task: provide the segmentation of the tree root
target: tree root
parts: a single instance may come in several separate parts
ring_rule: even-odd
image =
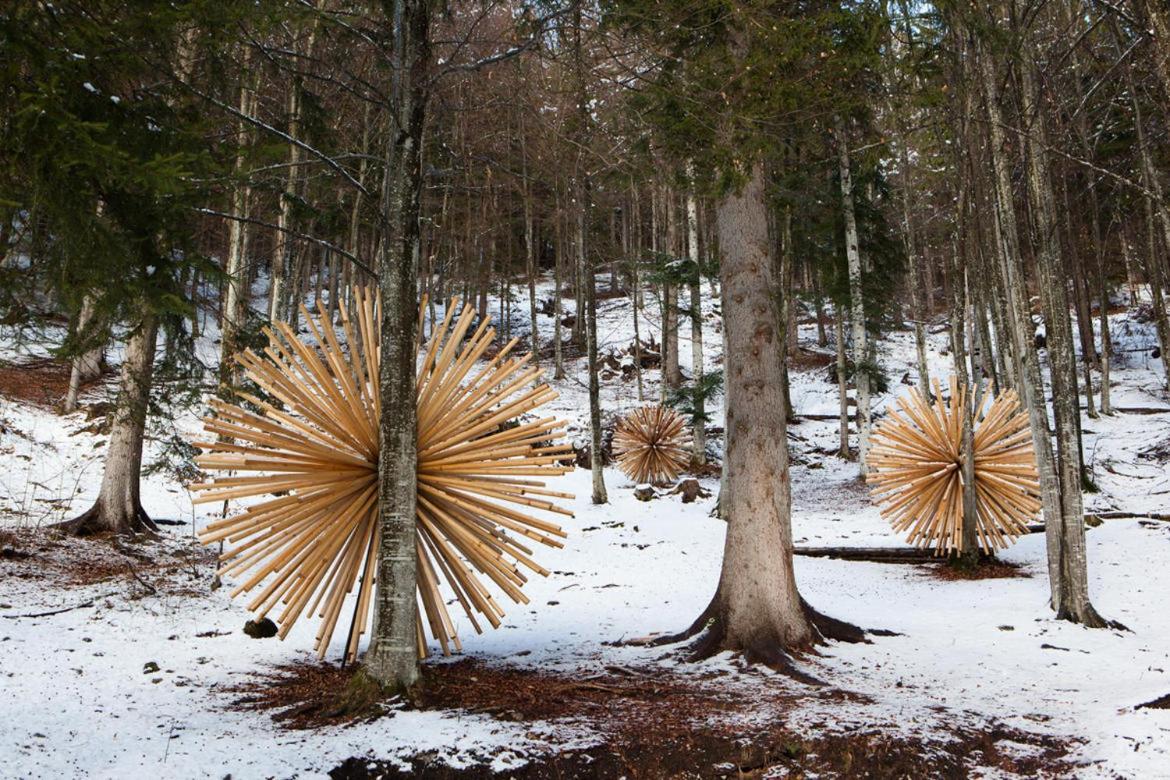
[[[1063,620],[1089,628],[1104,628],[1129,632],[1128,627],[1118,621],[1105,619],[1090,603],[1081,609],[1079,613],[1062,606],[1055,617],[1059,620]]]
[[[128,535],[144,534],[153,537],[158,534],[159,529],[140,504],[136,506],[133,517],[129,522],[112,524],[108,521],[103,501],[99,498],[90,508],[75,518],[51,525],[51,528],[69,536],[86,537],[111,532]]]
[[[805,615],[816,631],[818,638],[809,647],[785,647],[778,637],[753,642],[745,647],[741,642],[728,643],[723,621],[719,617],[718,598],[718,593],[692,624],[680,632],[654,637],[648,640],[635,640],[628,643],[654,647],[690,642],[683,652],[689,661],[704,660],[726,650],[737,653],[750,665],[763,665],[800,682],[811,685],[825,685],[822,681],[796,667],[795,658],[801,653],[814,652],[815,645],[829,640],[853,643],[870,643],[868,636],[896,636],[895,632],[880,629],[866,630],[847,622],[827,616],[813,608],[802,597],[801,606]]]

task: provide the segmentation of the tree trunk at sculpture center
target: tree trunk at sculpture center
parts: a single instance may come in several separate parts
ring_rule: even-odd
[[[725,196],[718,204],[717,225],[722,256],[721,273],[726,344],[727,440],[724,468],[728,485],[720,494],[728,519],[722,568],[717,591],[709,606],[686,632],[659,640],[661,644],[700,635],[690,649],[697,658],[728,650],[740,652],[751,662],[761,662],[809,680],[791,667],[790,654],[811,648],[825,637],[863,642],[861,630],[819,615],[804,603],[797,589],[793,570],[789,470],[783,385],[780,381],[779,321],[774,291],[778,288],[769,251],[763,165],[755,164],[742,191]]]
[[[416,482],[417,478],[415,370],[418,305],[416,298],[421,186],[421,147],[430,55],[429,36],[430,9],[426,0],[394,0],[392,18],[401,20],[395,31],[396,66],[391,101],[397,131],[390,136],[382,194],[382,216],[393,234],[382,242],[379,270],[382,305],[381,325],[379,498],[380,522],[377,586],[371,644],[362,668],[384,688],[405,689],[417,681],[420,638],[416,628]]]

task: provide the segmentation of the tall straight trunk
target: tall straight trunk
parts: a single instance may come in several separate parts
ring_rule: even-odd
[[[789,355],[796,350],[796,332],[795,307],[792,300],[795,258],[794,254],[792,232],[792,211],[790,205],[785,204],[779,217],[780,223],[777,227],[779,245],[777,255],[777,280],[779,285],[780,315],[780,338],[776,345],[780,351],[781,367],[781,381],[784,387],[786,402],[785,414],[789,422],[795,421],[795,414],[791,403],[788,364]]]
[[[1070,246],[1065,254],[1065,258],[1071,258],[1071,268],[1065,273],[1070,277],[1072,293],[1072,305],[1076,313],[1078,336],[1081,348],[1081,365],[1083,372],[1083,388],[1087,415],[1091,420],[1098,417],[1092,387],[1092,367],[1099,359],[1096,348],[1093,329],[1087,271],[1079,251]],[[1067,203],[1067,179],[1062,179],[1062,187],[1065,197],[1066,235],[1072,235],[1072,215]]]
[[[692,273],[689,283],[689,296],[691,327],[693,406],[692,455],[691,459],[694,466],[702,466],[706,461],[706,416],[702,394],[704,353],[703,346],[701,292],[701,262],[699,244],[699,220],[697,199],[692,186],[688,187],[686,209],[687,237],[687,254]]]
[[[1108,316],[1109,304],[1109,287],[1105,270],[1105,261],[1103,253],[1097,257],[1096,277],[1099,300],[1099,325],[1101,333],[1100,338],[1101,342],[1099,351],[1101,378],[1100,403],[1100,410],[1102,414],[1113,415],[1111,400],[1111,366],[1113,349]]]
[[[521,136],[523,171],[523,192],[525,253],[528,294],[531,350],[533,365],[539,364],[539,336],[536,291],[537,263],[536,234],[532,192],[528,174],[527,146],[525,134],[522,129]]]
[[[415,385],[417,338],[417,289],[422,182],[421,148],[431,56],[429,36],[431,8],[428,0],[386,0],[388,17],[394,20],[394,62],[389,109],[393,118],[385,158],[386,171],[381,192],[383,224],[390,233],[383,241],[379,260],[381,311],[380,421],[378,570],[371,644],[362,664],[367,674],[385,688],[407,688],[417,680],[420,638],[417,633],[416,568],[416,520],[417,446]]]
[[[584,316],[588,369],[591,442],[592,503],[597,504],[608,503],[607,492],[604,483],[597,332],[596,275],[590,252],[589,236],[592,190],[591,178],[587,168],[588,160],[579,153],[574,178],[577,226],[577,264],[579,271],[579,296],[583,295],[584,310],[579,306],[578,323]],[[590,140],[590,119],[582,36],[583,30],[582,0],[574,0],[572,40],[577,108],[577,141],[580,149],[588,148]]]
[[[74,331],[79,343],[85,346],[72,358],[69,385],[63,404],[63,412],[68,414],[77,410],[81,386],[99,377],[102,372],[104,360],[106,333],[105,328],[98,322],[93,297],[87,295],[83,300]]]
[[[859,473],[865,475],[871,424],[869,366],[869,355],[862,283],[862,269],[853,193],[853,188],[847,136],[842,122],[837,123],[838,156],[842,204],[845,226],[845,239],[848,268],[853,342],[854,380],[856,391],[859,462]]]
[[[1037,255],[1037,273],[1046,325],[1059,470],[1061,516],[1058,524],[1060,576],[1054,602],[1058,617],[1092,627],[1106,626],[1089,599],[1083,504],[1076,360],[1064,271],[1056,238],[1056,211],[1049,160],[1045,112],[1040,105],[1033,63],[1025,56],[1020,79],[1024,113],[1035,118],[1026,138],[1028,157],[1027,178],[1035,209],[1040,243]],[[1046,528],[1051,529],[1055,518],[1045,517]]]
[[[362,211],[364,203],[363,192],[358,188],[353,194],[353,204],[350,212],[347,242],[348,251],[356,257],[362,257]],[[357,179],[364,187],[367,180],[367,160],[370,144],[370,120],[371,104],[367,102],[363,115],[361,143],[362,158],[359,162]],[[345,263],[344,278],[345,297],[348,306],[352,301],[355,276],[360,279],[360,270],[355,268],[353,262],[347,259]]]
[[[741,651],[748,660],[788,667],[788,652],[809,648],[820,638],[797,590],[793,569],[788,448],[779,352],[776,347],[779,319],[775,296],[778,287],[770,251],[763,165],[756,163],[742,189],[720,198],[717,209],[717,226],[723,258],[720,270],[726,335],[727,408],[725,469],[727,484],[720,497],[728,516],[720,582],[711,604],[683,636],[703,633],[692,649],[699,657],[725,650]]]
[[[814,268],[810,270],[812,292],[814,300],[817,332],[817,345],[824,348],[828,342],[824,301],[821,285],[821,273],[819,268]]]
[[[972,364],[976,387],[972,390],[968,367],[969,344],[975,340],[968,341],[967,314],[969,303],[970,261],[974,254],[970,200],[973,189],[966,177],[965,158],[972,150],[955,147],[955,170],[960,172],[957,183],[955,223],[956,229],[952,241],[949,270],[951,299],[950,336],[953,367],[958,392],[965,400],[961,410],[960,440],[962,503],[959,543],[955,562],[968,568],[979,561],[978,509],[975,476],[974,417],[982,402],[982,383]],[[961,135],[969,128],[971,103],[968,98],[964,103],[964,111],[959,118]],[[908,156],[903,152],[903,165],[908,164]],[[926,376],[920,376],[920,385],[926,383]],[[908,211],[905,225],[910,228]],[[926,392],[920,389],[924,399],[929,397]],[[912,286],[917,286],[917,279],[911,279]],[[972,335],[978,333],[977,328],[971,328]]]
[[[1033,327],[1020,267],[1019,235],[1003,120],[1000,108],[999,82],[994,65],[984,46],[979,46],[978,62],[990,137],[990,154],[994,176],[994,189],[996,246],[1000,256],[999,271],[1004,317],[1020,396],[1028,412],[1041,491],[1041,500],[1045,521],[1051,603],[1056,609],[1061,596],[1061,556],[1063,519],[1059,481],[1053,453],[1046,405],[1037,352],[1033,336]]]
[[[1126,274],[1126,286],[1128,291],[1129,307],[1136,307],[1139,302],[1139,290],[1140,286],[1138,270],[1134,261],[1133,253],[1127,228],[1124,224],[1119,232],[1119,240],[1121,247],[1121,252]]]
[[[1170,313],[1165,301],[1167,282],[1163,257],[1158,251],[1157,225],[1161,225],[1165,239],[1166,257],[1170,257],[1170,213],[1165,206],[1157,170],[1153,162],[1144,125],[1140,102],[1134,88],[1134,82],[1130,74],[1127,86],[1131,96],[1141,169],[1141,180],[1146,189],[1155,195],[1144,197],[1146,215],[1148,246],[1146,265],[1155,319],[1155,325],[1159,338],[1166,383],[1170,388]]]
[[[1056,233],[1055,199],[1050,180],[1043,115],[1036,112],[1036,95],[1030,61],[1021,70],[1023,112],[1035,122],[1026,134],[1027,176],[1040,244],[1037,248],[1037,270],[1048,335],[1048,347],[1051,367],[1057,451],[1054,457],[1036,346],[1032,338],[1026,295],[1018,264],[1019,244],[1000,106],[999,83],[989,54],[982,45],[979,58],[995,173],[997,220],[1000,230],[1003,276],[1011,311],[1013,346],[1023,398],[1028,409],[1040,482],[1046,532],[1051,601],[1058,617],[1091,626],[1105,625],[1088,599],[1080,464],[1077,447],[1078,416],[1075,359],[1065,279],[1060,270]]]
[[[839,436],[838,455],[843,459],[850,459],[848,395],[846,347],[845,346],[844,307],[837,305],[834,318],[836,355],[836,369],[839,399]]]
[[[642,218],[637,189],[631,181],[630,198],[632,217],[632,228],[633,236],[627,249],[627,261],[629,266],[634,336],[634,356],[638,403],[644,402],[644,395],[640,330],[640,312],[642,305],[640,267],[640,260],[642,245]]]
[[[967,303],[964,263],[959,250],[959,242],[955,242],[950,270],[951,312],[950,332],[953,368],[958,389],[964,393],[966,401],[962,409],[960,440],[960,451],[962,458],[962,470],[963,510],[958,558],[964,565],[971,565],[979,560],[979,544],[975,482],[975,463],[973,423],[975,397],[982,397],[970,387],[970,380],[967,369],[966,315]]]
[[[85,513],[59,526],[65,531],[81,535],[104,533],[128,534],[158,531],[142,506],[140,498],[140,478],[145,430],[158,330],[158,318],[152,311],[142,313],[138,327],[128,340],[105,458],[103,476],[97,500]]]
[[[563,316],[562,291],[563,267],[563,235],[560,197],[558,188],[556,188],[554,216],[555,239],[554,278],[554,293],[553,297],[554,315],[554,379],[562,381],[565,377],[563,361],[562,322]]]
[[[227,261],[225,266],[226,286],[221,324],[220,384],[222,393],[226,395],[236,382],[238,366],[233,356],[243,348],[239,338],[245,326],[250,296],[250,269],[248,263],[250,232],[248,223],[242,220],[229,220]],[[255,73],[240,87],[239,102],[240,113],[249,116],[255,115],[258,78]],[[247,219],[250,213],[251,188],[245,180],[236,185],[231,194],[231,208],[233,213]],[[243,169],[245,161],[242,145],[234,161],[234,170],[238,175]],[[251,139],[249,126],[241,121],[236,128],[244,141]],[[250,60],[250,49],[245,48],[244,63],[246,67]]]
[[[287,170],[284,185],[279,197],[279,208],[277,220],[277,229],[274,236],[269,309],[269,320],[288,322],[294,311],[298,282],[294,265],[294,242],[288,231],[292,230],[294,204],[298,196],[300,176],[301,147],[290,142],[288,151]],[[301,89],[299,77],[295,75],[288,96],[288,136],[299,140],[301,119]]]
[[[662,285],[662,390],[664,400],[669,390],[678,388],[683,383],[679,360],[677,288],[669,279],[670,272],[668,269]],[[671,262],[680,256],[677,212],[674,193],[667,191],[665,199],[666,235],[666,250]]]

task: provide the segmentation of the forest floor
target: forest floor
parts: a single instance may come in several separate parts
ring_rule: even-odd
[[[46,526],[83,510],[97,493],[104,440],[100,416],[56,414],[46,347],[60,334],[0,350],[0,568],[0,776],[466,777],[855,776],[1007,776],[1170,777],[1170,631],[1170,522],[1140,516],[1170,512],[1170,413],[1148,323],[1121,311],[1112,327],[1122,349],[1112,388],[1117,415],[1084,420],[1085,456],[1100,492],[1087,494],[1088,512],[1132,514],[1094,524],[1087,536],[1092,597],[1100,611],[1129,630],[1090,630],[1055,620],[1049,610],[1043,534],[1029,534],[1001,555],[1000,577],[955,580],[934,563],[891,564],[798,555],[795,572],[802,594],[819,610],[868,628],[895,632],[860,645],[827,645],[798,664],[825,684],[813,687],[724,656],[692,664],[675,648],[645,648],[627,640],[684,628],[708,602],[718,577],[724,524],[713,516],[717,476],[700,478],[710,495],[688,503],[666,491],[643,503],[619,471],[606,469],[609,505],[589,504],[589,471],[578,468],[550,486],[576,494],[566,547],[539,555],[552,574],[527,584],[528,605],[509,605],[503,627],[479,636],[463,625],[463,655],[427,662],[419,695],[358,720],[337,721],[325,707],[350,672],[337,666],[339,639],[321,664],[309,650],[317,625],[302,620],[284,641],[247,637],[245,601],[228,598],[234,582],[211,588],[212,554],[192,539],[215,510],[193,507],[175,472],[162,469],[143,480],[143,501],[151,515],[171,522],[156,542],[60,539]],[[854,464],[837,458],[834,420],[838,401],[811,323],[800,330],[808,358],[792,373],[793,402],[801,421],[790,429],[796,547],[906,547],[871,506]],[[572,421],[571,438],[586,439],[585,369],[572,361],[553,410]],[[601,350],[618,352],[632,339],[631,308],[617,296],[601,301]],[[899,331],[882,340],[881,357],[893,380],[878,409],[902,391],[913,353],[909,332]],[[633,380],[617,355],[601,398],[608,420],[638,404]],[[148,463],[159,459],[175,435],[197,431],[197,409],[177,408],[153,428]],[[720,366],[717,300],[704,300],[707,371]],[[934,326],[930,338],[932,375],[949,376],[945,329]],[[90,409],[105,400],[109,384],[98,384],[84,399]],[[649,297],[643,332],[658,332],[655,302]],[[658,371],[647,371],[645,398],[658,398]],[[206,363],[215,358],[215,333],[199,342]],[[723,422],[716,398],[712,434]]]

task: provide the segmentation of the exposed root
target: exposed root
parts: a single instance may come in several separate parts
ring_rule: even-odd
[[[1074,611],[1064,606],[1058,611],[1056,616],[1058,620],[1065,620],[1089,628],[1104,628],[1129,632],[1128,627],[1118,621],[1106,619],[1090,604],[1084,604],[1079,611]]]
[[[73,519],[54,524],[52,528],[66,535],[81,537],[86,537],[111,532],[126,535],[146,534],[153,537],[158,534],[159,529],[140,504],[136,506],[133,518],[127,522],[111,521],[107,514],[102,500],[99,498],[88,510]]]
[[[853,624],[825,615],[809,605],[805,599],[801,596],[801,605],[806,617],[818,631],[823,638],[848,643],[870,643],[867,634],[882,636],[897,635],[893,632],[879,629],[863,629]]]
[[[680,632],[654,637],[648,641],[639,643],[652,647],[657,647],[672,644],[676,644],[691,639],[701,633],[716,614],[717,610],[717,601],[714,597],[695,621],[687,628]],[[630,642],[634,644],[639,642]]]
[[[647,641],[630,643],[656,647],[691,641],[681,653],[691,662],[707,659],[727,650],[736,653],[749,665],[762,665],[802,683],[821,687],[824,682],[797,668],[792,654],[811,651],[813,647],[786,647],[779,637],[770,637],[753,642],[747,645],[739,641],[728,642],[724,622],[719,616],[718,599],[716,596],[687,629],[677,633],[655,637]],[[864,641],[864,633],[859,629],[841,621],[835,621],[820,614],[805,605],[806,611],[811,611],[810,618],[816,626],[816,617],[824,621],[829,634],[836,636],[854,636],[854,632],[863,639],[846,641]]]

